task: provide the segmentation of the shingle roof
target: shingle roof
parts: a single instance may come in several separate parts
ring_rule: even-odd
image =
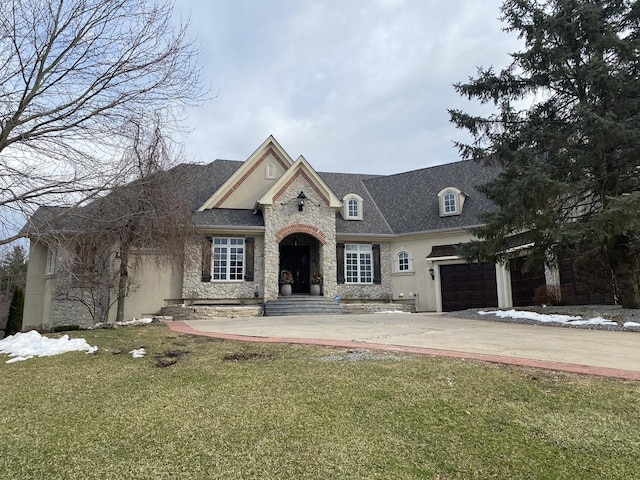
[[[471,161],[462,161],[386,176],[378,175],[331,173],[318,173],[322,179],[341,200],[348,194],[356,194],[363,198],[363,220],[343,220],[341,213],[336,213],[336,230],[338,234],[366,234],[375,235],[404,234],[474,226],[482,222],[478,216],[495,208],[487,198],[476,190],[476,186],[486,183],[497,175],[497,170]],[[216,160],[206,165],[192,164],[181,164],[172,169],[177,192],[182,195],[189,206],[195,213],[194,219],[197,226],[264,227],[264,220],[262,215],[251,210],[215,209],[197,212],[198,208],[230,178],[244,162],[227,160]],[[468,194],[461,215],[440,217],[437,194],[445,187],[455,187]],[[60,210],[50,207],[39,210],[23,228],[24,232],[46,225],[49,220],[59,215]],[[65,228],[70,228],[70,220],[65,216],[60,222]]]
[[[482,223],[478,216],[495,208],[494,204],[476,190],[477,186],[484,184],[496,176],[496,169],[483,166],[471,160],[468,160],[421,169],[393,175],[368,179],[364,184],[386,220],[395,234],[430,231],[444,229],[469,227]],[[437,193],[447,187],[455,187],[467,194],[462,213],[454,216],[440,217]]]
[[[356,194],[363,198],[363,219],[360,221],[344,220],[340,212],[336,216],[336,229],[337,233],[369,234],[389,234],[393,233],[381,212],[371,197],[364,183],[368,180],[374,179],[380,177],[375,175],[330,173],[318,173],[322,179],[332,190],[338,198],[342,199],[348,194]]]
[[[494,209],[494,205],[486,197],[476,190],[476,186],[486,183],[497,175],[497,170],[469,160],[436,166],[387,176],[361,174],[317,173],[340,199],[353,192],[363,198],[363,221],[344,220],[339,212],[336,216],[336,229],[338,234],[403,234],[473,226],[481,223],[479,215]],[[207,165],[193,165],[185,164],[175,167],[176,174],[185,176],[175,185],[184,185],[182,192],[194,212],[242,165],[242,161],[217,160]],[[196,213],[196,226],[264,226],[263,216],[253,214],[252,210],[214,209]],[[455,216],[440,217],[437,194],[445,187],[455,187],[467,194],[462,213]]]

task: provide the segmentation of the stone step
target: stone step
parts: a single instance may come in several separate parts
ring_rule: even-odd
[[[324,297],[305,295],[294,295],[290,296],[281,296],[275,300],[269,301],[265,304],[264,315],[269,316],[309,315],[334,315],[346,313],[339,304],[329,299]]]

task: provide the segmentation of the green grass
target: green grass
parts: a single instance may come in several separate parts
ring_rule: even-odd
[[[69,332],[101,347],[98,354],[73,353],[9,364],[0,355],[0,478],[9,479],[415,479],[531,478],[548,479],[640,478],[640,383],[465,361],[375,352],[376,357],[349,362],[346,349],[241,343],[175,334],[162,325],[105,330]],[[135,360],[125,352],[144,345],[147,357]],[[176,351],[188,351],[172,366],[158,367],[175,357]]]

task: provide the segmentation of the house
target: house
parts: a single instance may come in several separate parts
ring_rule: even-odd
[[[182,180],[176,185],[193,210],[198,238],[185,246],[184,262],[179,268],[163,267],[146,260],[136,276],[138,287],[126,300],[126,318],[158,313],[164,307],[188,308],[198,306],[255,306],[257,314],[264,303],[279,298],[279,274],[284,270],[293,272],[293,294],[309,295],[314,274],[322,275],[321,291],[324,298],[346,305],[353,303],[394,304],[420,312],[438,312],[477,307],[509,307],[521,301],[532,302],[534,289],[545,282],[544,274],[526,275],[512,265],[469,265],[459,258],[454,245],[470,240],[468,229],[481,223],[478,216],[494,207],[475,187],[490,180],[497,172],[468,160],[391,175],[318,173],[302,155],[294,161],[272,135],[245,161],[217,160],[205,165],[183,164],[173,169]],[[31,244],[23,328],[47,328],[85,316],[79,304],[56,296],[56,264],[61,255],[47,243],[46,235],[28,234]]]

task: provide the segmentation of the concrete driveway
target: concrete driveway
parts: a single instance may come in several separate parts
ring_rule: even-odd
[[[346,315],[231,318],[167,322],[172,330],[221,338],[266,342],[314,344],[355,348],[370,348],[473,359],[630,379],[640,381],[640,334],[633,332],[594,330],[518,324],[448,317],[435,314],[394,314],[356,314]]]

